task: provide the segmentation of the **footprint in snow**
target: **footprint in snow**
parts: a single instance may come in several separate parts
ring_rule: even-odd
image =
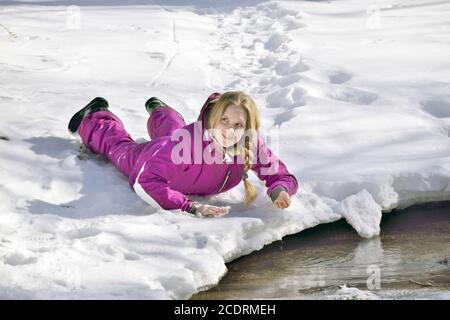
[[[285,16],[280,19],[280,22],[283,24],[286,31],[290,31],[306,27],[306,24],[305,24],[301,22],[300,21],[299,17],[289,16]]]
[[[198,249],[202,249],[206,247],[208,243],[208,238],[205,236],[197,236],[196,239],[196,246]]]
[[[422,105],[424,110],[431,115],[437,118],[450,118],[450,96],[448,97],[437,97],[425,100],[421,102],[421,106]]]
[[[271,35],[267,41],[265,42],[264,47],[265,49],[270,51],[277,52],[285,48],[285,46],[291,39],[285,34],[281,32],[275,32],[275,33]]]
[[[302,59],[296,59],[298,60],[293,62],[290,60],[283,60],[277,61],[274,69],[275,69],[276,74],[281,75],[286,75],[294,73],[299,73],[307,71],[310,69],[308,66],[303,63]]]
[[[274,121],[274,125],[279,127],[280,126],[285,122],[287,122],[296,117],[299,111],[299,108],[294,108],[289,110],[288,110],[281,113],[275,117]]]
[[[342,71],[337,71],[332,71],[328,74],[329,82],[333,84],[341,84],[346,82],[352,79],[352,75],[349,73]]]
[[[37,259],[34,257],[28,256],[18,253],[10,253],[3,257],[3,263],[13,266],[17,266],[30,264],[35,263]]]
[[[278,85],[281,87],[287,87],[298,82],[298,81],[302,79],[302,76],[298,74],[292,74],[280,78],[274,81],[274,84]]]
[[[305,100],[307,93],[307,91],[301,87],[297,86],[293,88],[288,87],[277,90],[270,94],[266,99],[267,104],[265,105],[269,108],[283,108],[296,107],[301,106],[305,104]]]
[[[274,65],[277,63],[277,59],[275,55],[270,55],[263,57],[259,59],[258,60],[259,64],[260,62],[261,67],[266,68],[270,67]]]
[[[256,8],[262,11],[265,11],[265,15],[270,18],[275,19],[280,19],[287,16],[297,17],[300,18],[300,16],[298,12],[293,10],[291,10],[281,7],[278,3],[274,2],[272,2],[267,4],[265,3],[258,5]]]
[[[378,99],[378,95],[374,93],[367,91],[359,89],[353,88],[338,88],[328,94],[330,98],[337,100],[354,104],[363,105],[368,105]]]
[[[66,232],[66,236],[71,239],[81,239],[98,236],[102,231],[96,228],[90,227],[84,227],[82,228],[76,229]]]

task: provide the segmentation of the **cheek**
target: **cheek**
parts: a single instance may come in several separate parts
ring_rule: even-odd
[[[243,129],[239,129],[235,131],[235,135],[238,141],[239,140],[240,140],[244,134],[244,130]]]
[[[218,135],[223,132],[224,129],[222,125],[221,124],[217,124],[213,129],[214,134],[217,135]]]

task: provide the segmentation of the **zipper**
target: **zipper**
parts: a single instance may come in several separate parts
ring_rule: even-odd
[[[231,170],[228,170],[226,174],[225,178],[220,188],[217,192],[220,193],[223,189],[228,181],[231,174]]]

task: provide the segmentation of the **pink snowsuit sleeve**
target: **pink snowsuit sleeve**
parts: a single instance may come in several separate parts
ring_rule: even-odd
[[[186,197],[184,194],[171,188],[168,183],[179,171],[183,169],[184,164],[176,164],[172,162],[171,156],[171,152],[174,142],[166,140],[162,142],[161,146],[158,146],[158,150],[150,157],[146,159],[139,171],[134,184],[134,190],[144,201],[154,206],[158,205],[162,208],[168,210],[175,209],[179,209],[183,211],[189,211],[194,202]]]
[[[256,150],[258,154],[256,161],[251,168],[255,173],[259,179],[265,181],[268,196],[272,198],[272,191],[279,188],[283,188],[292,196],[298,191],[298,183],[294,175],[289,172],[286,166],[269,148],[262,137],[258,135],[257,149]]]

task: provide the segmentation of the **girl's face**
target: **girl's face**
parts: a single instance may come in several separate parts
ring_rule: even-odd
[[[244,134],[246,126],[247,119],[247,115],[243,107],[230,104],[226,108],[224,113],[214,128],[213,133],[215,138],[221,145],[225,147],[229,147],[237,143],[241,139]]]

